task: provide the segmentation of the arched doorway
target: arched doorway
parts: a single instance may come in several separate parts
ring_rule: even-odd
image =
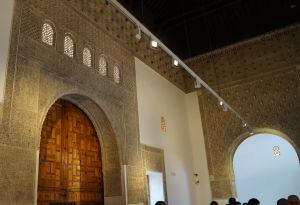
[[[275,204],[278,199],[283,197],[285,198],[291,194],[300,194],[300,169],[299,160],[295,148],[285,139],[273,134],[260,133],[262,134],[257,134],[246,139],[239,145],[234,154],[233,163],[237,196],[241,202],[245,202],[254,197],[259,199],[262,205]]]
[[[38,205],[59,204],[78,204],[82,205],[89,204],[103,204],[104,200],[103,179],[100,144],[94,126],[84,112],[76,106],[68,101],[60,99],[54,103],[48,112],[43,124],[41,135],[40,146],[38,186],[38,197],[37,201]]]

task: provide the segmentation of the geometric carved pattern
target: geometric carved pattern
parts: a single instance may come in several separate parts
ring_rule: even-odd
[[[42,42],[43,42],[51,46],[53,45],[54,41],[54,33],[53,29],[51,25],[47,23],[44,23],[42,29]]]
[[[130,87],[133,97],[135,93],[134,74],[130,57],[135,55],[143,60],[155,70],[184,91],[190,82],[185,80],[184,72],[180,69],[171,69],[171,58],[159,49],[155,51],[147,48],[149,42],[146,38],[137,43],[134,37],[136,29],[122,14],[115,9],[106,1],[90,0],[88,5],[85,1],[72,0],[68,1],[63,1],[53,0],[49,1],[23,0],[21,4],[28,4],[23,6],[21,20],[20,31],[20,44],[23,44],[23,49],[20,45],[20,54],[25,55],[35,48],[42,48],[33,40],[41,40],[41,27],[42,23],[40,19],[44,19],[44,16],[48,16],[56,22],[60,31],[65,29],[70,30],[76,34],[76,44],[80,50],[86,45],[86,38],[98,49],[107,52],[107,56],[112,56],[122,63],[127,64],[124,68],[122,78],[122,82],[129,81],[124,88]],[[273,39],[265,38],[260,39],[257,43],[259,46],[251,51],[239,50],[233,49],[229,53],[235,54],[233,59],[228,60],[226,55],[228,55],[227,50],[218,56],[204,58],[203,63],[196,62],[203,70],[200,69],[196,72],[202,73],[215,82],[213,67],[218,67],[217,74],[220,75],[224,73],[224,80],[220,84],[225,84],[229,87],[227,83],[231,83],[230,76],[235,76],[234,81],[240,80],[240,77],[255,73],[264,68],[268,68],[268,70],[274,70],[278,69],[280,63],[282,68],[294,65],[295,57],[294,53],[299,53],[299,34],[295,34],[291,43],[289,36],[285,38],[278,37],[274,34]],[[220,140],[217,138],[210,140],[210,135],[205,136],[205,140],[207,148],[210,173],[213,179],[212,186],[214,196],[216,191],[223,192],[227,188],[228,180],[227,166],[223,166],[226,162],[223,157],[232,138],[223,136],[234,136],[243,131],[235,117],[231,117],[229,112],[220,115],[215,112],[210,116],[215,119],[213,126],[206,127],[207,123],[203,119],[204,132],[212,128],[219,133]],[[52,56],[58,56],[59,52],[49,51],[43,50],[43,53],[33,52],[38,57],[33,59],[44,61],[46,69],[49,69],[47,62],[56,62],[51,65],[58,64],[56,59]],[[140,202],[142,198],[137,197],[137,192],[142,192],[144,188],[136,186],[142,183],[133,183],[134,191],[129,192],[129,200],[132,204]],[[227,94],[225,87],[222,87],[222,95],[231,103],[232,99],[238,103],[240,99],[233,98],[235,90],[231,90]],[[282,43],[271,52],[260,48],[267,44],[273,45],[275,40]],[[206,103],[202,106],[202,110],[207,108],[213,110],[218,108],[211,109],[205,97],[210,98],[210,103],[218,103],[206,94],[204,98],[198,97]],[[295,107],[294,118],[299,121],[297,107]],[[135,172],[138,168],[127,175],[136,177]],[[263,59],[263,52],[266,52],[269,59]],[[257,60],[251,55],[258,55],[261,59]],[[82,60],[81,52],[78,52],[78,59]],[[238,96],[247,94],[241,91],[236,95]],[[299,80],[299,70],[296,75],[292,74]],[[241,64],[245,59],[249,59],[246,64]],[[296,96],[298,100],[294,105],[299,101],[299,94],[297,91]],[[59,63],[70,65],[62,60]],[[235,125],[236,122],[236,127],[231,127],[227,125]],[[88,18],[78,18],[83,15]],[[288,53],[282,50],[288,48]],[[283,110],[286,104],[281,104]],[[208,111],[203,116],[209,116]],[[257,102],[264,102],[262,98]],[[266,113],[263,109],[260,114]],[[250,49],[249,45],[243,47]],[[63,70],[58,68],[55,72]],[[244,110],[239,109],[243,115]],[[287,120],[286,115],[282,120]],[[293,118],[289,114],[289,120]],[[221,143],[225,142],[225,148]],[[270,54],[275,52],[276,56]],[[251,53],[250,58],[247,52]],[[131,51],[129,55],[127,49]],[[274,92],[272,96],[277,96]],[[254,110],[256,105],[252,105]],[[289,134],[288,129],[285,133]],[[41,56],[44,53],[48,55]],[[74,69],[75,72],[80,69]],[[252,111],[246,110],[246,113]],[[222,127],[221,133],[219,127]],[[220,157],[219,161],[216,157]],[[247,70],[248,67],[252,69]]]
[[[187,60],[187,64],[203,79],[210,85],[217,85],[219,80],[221,85],[232,81],[230,79],[238,80],[246,74],[247,76],[252,75],[260,69],[265,69],[270,70],[274,69],[274,63],[272,59],[276,58],[281,61],[282,58],[286,61],[292,60],[288,54],[282,52],[283,48],[288,49],[292,52],[298,51],[296,44],[289,44],[290,40],[280,37],[294,32],[292,31],[300,28],[296,24],[295,27],[273,32],[253,40],[256,42],[244,43],[233,48],[219,49],[211,55],[204,55]],[[145,36],[138,43],[135,38],[136,26],[129,21],[125,16],[106,1],[91,0],[89,5],[82,1],[71,0],[66,3],[67,7],[71,7],[86,17],[101,29],[106,31],[109,35],[114,37],[122,45],[130,50],[133,54],[141,59],[153,69],[172,83],[185,92],[195,91],[193,78],[182,69],[173,69],[171,64],[172,60],[170,56],[161,50],[154,50],[149,48],[149,39]],[[256,52],[253,54],[256,61],[248,61],[247,70],[243,71],[235,62],[245,60],[240,56],[245,56],[246,49],[250,49],[252,44],[257,44]],[[268,66],[265,66],[266,59],[261,58],[267,51],[263,49],[263,44],[271,44],[275,41],[280,40],[278,46],[273,48],[272,55],[267,61]],[[218,60],[229,53],[235,54],[236,58],[226,62]],[[201,67],[200,65],[207,62],[210,66]],[[215,74],[214,67],[219,68]],[[37,4],[34,0],[27,1]],[[297,35],[293,38],[298,41]],[[219,75],[217,80],[215,75]]]
[[[120,83],[120,70],[118,66],[116,64],[113,69],[114,73],[114,80],[116,83]]]
[[[99,72],[102,76],[106,76],[107,74],[107,62],[104,56],[100,56],[99,59]]]
[[[64,53],[68,56],[72,58],[73,58],[74,54],[74,42],[72,38],[70,37],[72,36],[66,35],[64,39]]]
[[[259,36],[255,38],[232,45],[224,48],[218,49],[209,53],[191,58],[185,61],[203,80],[212,86],[219,86],[223,87],[232,85],[242,81],[251,81],[259,75],[261,76],[268,73],[284,69],[290,66],[299,64],[300,47],[300,25],[298,24]],[[189,90],[194,90],[194,88],[190,86]]]
[[[70,19],[77,19],[79,15],[73,15],[74,11],[82,16],[83,15],[99,30],[103,31],[114,39],[111,43],[111,48],[120,46],[142,60],[158,73],[178,87],[178,88],[186,92],[186,85],[189,84],[193,85],[193,81],[188,79],[186,83],[187,72],[182,69],[173,69],[172,64],[172,58],[161,49],[154,50],[148,47],[150,39],[145,35],[138,43],[135,37],[137,27],[132,23],[120,12],[111,5],[108,1],[94,0],[90,0],[88,4],[83,1],[72,0],[66,1],[59,1],[55,0],[51,1],[47,1],[25,0],[32,9],[39,11],[50,8],[55,8],[55,11],[50,12],[55,13],[55,17],[61,24],[65,24],[66,27],[74,32],[72,29],[80,24],[80,28],[86,28],[87,24],[82,24],[82,21],[76,22],[76,24],[70,24]],[[89,40],[100,39],[91,28],[85,37],[83,38]],[[107,56],[112,55],[110,56],[116,55],[112,52],[104,54]],[[61,19],[59,16],[64,16],[68,15],[68,18]],[[31,28],[26,24],[26,29],[31,30]],[[95,41],[92,46],[97,45]],[[103,45],[103,41],[98,43]],[[53,19],[54,22],[58,23]],[[80,48],[80,53],[82,52]]]
[[[126,159],[132,159],[131,154],[139,147],[138,143],[131,144],[125,149],[124,143],[137,141],[136,94],[134,64],[134,57],[132,53],[112,36],[108,34],[69,5],[70,1],[52,0],[48,1],[24,0],[16,1],[11,39],[11,54],[9,59],[7,83],[1,133],[1,142],[8,145],[1,153],[7,153],[10,157],[1,162],[3,166],[0,172],[6,177],[1,177],[0,184],[0,204],[20,203],[25,204],[34,204],[35,192],[34,187],[36,154],[36,137],[35,133],[39,133],[40,122],[45,113],[45,109],[55,96],[62,96],[70,91],[83,94],[78,96],[68,95],[68,99],[81,105],[89,113],[93,114],[93,119],[97,125],[97,129],[101,130],[103,146],[103,160],[105,180],[105,193],[107,197],[112,197],[118,201],[123,200],[121,181],[121,163],[126,163]],[[103,51],[107,57],[108,64],[116,62],[124,67],[122,75],[122,90],[109,81],[113,79],[112,72],[110,78],[101,78],[96,72],[99,63],[95,63],[95,69],[84,69],[82,62],[82,50],[87,45],[92,45],[97,60]],[[55,25],[54,46],[51,48],[42,42],[42,31],[43,19],[50,19]],[[128,191],[128,200],[131,205],[144,201],[145,185],[141,183],[133,183],[133,191]],[[76,40],[74,60],[68,59],[64,54],[64,35],[70,31]],[[128,177],[141,179],[145,176],[137,173],[142,165],[139,161],[132,161],[127,173]],[[111,124],[100,107],[101,105],[113,123]],[[82,96],[90,96],[94,101],[87,99]],[[56,45],[56,38],[60,43]],[[9,163],[12,159],[15,163]],[[13,91],[13,87],[18,89]],[[12,147],[17,145],[17,149]]]
[[[95,0],[90,0],[88,4],[83,1],[73,0],[69,0],[66,4],[72,7],[79,12],[85,16],[96,25],[101,29],[102,29],[111,36],[112,36],[123,46],[130,50],[133,54],[139,58],[157,72],[175,85],[182,90],[186,92],[186,87],[185,76],[188,74],[182,69],[173,69],[172,64],[172,57],[170,56],[160,49],[156,50],[150,49],[148,45],[150,40],[147,36],[143,36],[143,38],[137,43],[135,36],[137,28],[132,22],[125,17],[123,13],[119,11],[107,1]],[[190,82],[186,82],[193,84],[193,81],[187,80]]]
[[[218,91],[230,105],[234,108],[255,128],[268,128],[279,131],[285,134],[300,148],[300,127],[298,126],[300,119],[300,82],[298,66],[300,61],[300,27],[296,25],[290,28],[281,30],[277,33],[268,34],[249,41],[244,42],[201,56],[191,59],[187,62],[199,73],[218,88]],[[223,112],[215,98],[204,90],[199,91],[199,100],[206,147],[209,171],[211,178],[211,187],[214,198],[227,198],[235,194],[234,187],[234,176],[231,176],[231,149],[240,135],[248,132],[242,126],[242,122],[235,117],[231,112]],[[220,75],[218,80],[215,74]]]
[[[82,111],[68,101],[58,100],[50,109],[44,122],[41,136],[40,153],[39,173],[38,194],[38,205],[44,205],[56,202],[75,202],[78,204],[98,204],[103,203],[103,187],[101,161],[101,157],[99,141],[95,130],[91,122]]]
[[[300,118],[300,103],[299,99],[300,93],[300,80],[295,71],[291,70],[276,75],[272,75],[261,78],[248,83],[241,83],[231,87],[220,89],[221,93],[233,107],[237,109],[254,128],[269,128],[277,130],[287,134],[296,145],[300,146],[300,128],[298,125]],[[209,93],[199,95],[199,98],[206,146],[209,170],[211,176],[213,176],[213,180],[211,181],[214,197],[219,198],[226,198],[231,195],[234,195],[233,188],[232,176],[230,176],[229,168],[231,157],[229,148],[233,145],[235,140],[242,134],[247,131],[242,128],[242,124],[234,115],[229,112],[223,112],[218,105],[216,100]]]
[[[83,51],[83,64],[89,67],[93,66],[92,65],[92,57],[90,49],[86,48],[84,48]]]

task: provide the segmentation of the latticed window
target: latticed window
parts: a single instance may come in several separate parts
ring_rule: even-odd
[[[54,43],[54,32],[53,28],[50,24],[46,23],[44,23],[42,29],[42,42],[46,43],[47,44],[52,46]]]
[[[120,83],[120,70],[118,66],[114,66],[114,70],[113,68],[114,74],[114,80],[116,83]]]
[[[108,75],[107,74],[107,62],[104,56],[100,56],[99,61],[99,73],[104,76]]]
[[[74,57],[74,42],[72,38],[68,35],[66,35],[64,39],[64,53],[68,56],[72,58]]]
[[[83,51],[83,64],[89,67],[91,67],[92,63],[92,58],[90,49],[86,48],[84,48]]]

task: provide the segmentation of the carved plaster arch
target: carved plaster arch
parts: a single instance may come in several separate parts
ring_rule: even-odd
[[[235,178],[233,166],[233,161],[234,155],[239,146],[243,141],[252,136],[259,134],[272,134],[280,137],[286,140],[292,145],[296,152],[298,156],[299,161],[300,163],[300,147],[299,147],[293,142],[289,136],[280,131],[274,129],[268,128],[256,128],[252,131],[254,132],[251,134],[248,132],[242,134],[235,139],[229,148],[229,150],[228,150],[230,158],[227,163],[228,163],[228,167],[230,176],[231,186],[231,190],[234,196],[237,196],[236,191]]]
[[[59,99],[63,99],[69,101],[80,108],[88,117],[91,121],[97,133],[101,148],[102,163],[103,171],[104,192],[105,202],[107,198],[117,197],[122,201],[124,197],[123,191],[122,172],[121,167],[122,163],[122,152],[121,145],[118,138],[117,138],[112,126],[111,121],[107,116],[103,109],[99,105],[95,99],[87,95],[87,93],[77,89],[75,90],[70,90],[70,91],[58,94],[47,101],[46,105],[41,108],[39,112],[38,129],[36,146],[39,152],[40,139],[43,123],[46,117],[48,111],[55,102]],[[38,169],[38,163],[37,166]]]

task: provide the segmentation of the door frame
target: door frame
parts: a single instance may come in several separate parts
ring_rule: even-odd
[[[116,135],[111,123],[109,119],[103,110],[95,100],[83,94],[77,94],[81,92],[71,92],[56,96],[50,101],[48,101],[47,105],[42,108],[40,112],[40,116],[38,126],[37,153],[39,153],[42,128],[44,122],[46,118],[48,111],[55,102],[60,99],[66,100],[70,102],[76,106],[85,113],[88,118],[92,123],[96,131],[99,141],[101,152],[103,176],[104,196],[104,204],[113,204],[117,201],[118,204],[125,204],[126,200],[124,182],[125,178],[123,173],[124,171],[121,166],[122,162],[122,152],[121,152],[119,139]],[[35,204],[37,204],[38,183],[39,165],[39,156],[38,154],[36,160],[36,164],[35,191]],[[111,160],[106,156],[110,154],[114,154],[114,160]]]

